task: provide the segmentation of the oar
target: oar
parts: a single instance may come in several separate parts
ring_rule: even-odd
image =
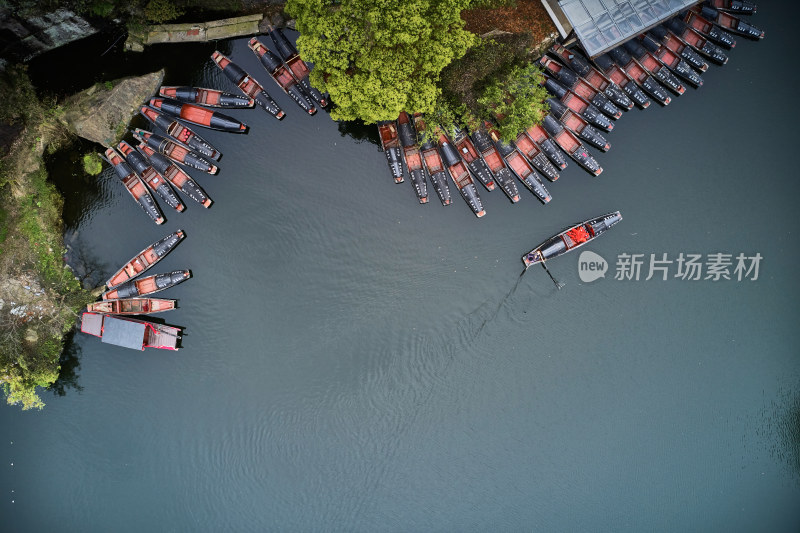
[[[550,272],[545,263],[544,259],[542,259],[541,264],[549,276],[556,286],[559,291],[564,285],[556,280]]]

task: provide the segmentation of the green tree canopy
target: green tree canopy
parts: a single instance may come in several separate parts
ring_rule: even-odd
[[[495,79],[484,88],[478,102],[497,117],[500,125],[498,130],[504,140],[514,140],[519,133],[540,122],[549,111],[549,107],[545,100],[549,95],[545,88],[538,84],[543,81],[543,74],[535,64],[530,64],[523,66],[515,66],[506,74]]]
[[[328,0],[287,0],[286,11],[296,18],[299,35],[297,45],[302,57],[316,66],[311,76],[311,84],[329,93],[336,107],[331,114],[333,119],[344,120],[360,119],[368,123],[396,119],[402,110],[425,113],[432,111],[440,91],[437,84],[441,70],[477,43],[478,38],[463,28],[460,12],[468,6],[470,0],[347,0],[334,4]]]

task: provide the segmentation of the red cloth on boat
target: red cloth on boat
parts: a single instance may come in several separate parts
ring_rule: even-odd
[[[580,226],[570,230],[566,233],[573,242],[577,245],[584,242],[588,241],[591,237],[590,235],[584,226]]]

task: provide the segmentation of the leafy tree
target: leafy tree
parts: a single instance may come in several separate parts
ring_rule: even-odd
[[[360,119],[367,123],[395,119],[402,110],[426,113],[432,111],[440,91],[437,84],[441,70],[477,43],[478,38],[464,29],[459,13],[468,6],[470,0],[343,0],[335,5],[329,0],[287,0],[286,11],[296,18],[299,35],[297,46],[303,58],[317,66],[311,75],[311,84],[329,93],[336,107],[330,115],[337,120]]]
[[[82,160],[83,162],[84,171],[91,176],[95,176],[101,173],[102,169],[102,160],[99,154],[95,152],[93,152],[84,155]]]
[[[145,7],[144,10],[145,17],[150,21],[156,23],[163,23],[179,17],[184,14],[183,10],[179,8],[169,0],[150,0]]]
[[[509,70],[507,74],[498,77],[493,80],[483,89],[482,94],[478,101],[480,105],[484,106],[487,112],[493,114],[499,119],[500,125],[498,129],[503,139],[510,140],[516,138],[518,133],[541,121],[550,109],[545,100],[550,94],[539,84],[543,79],[543,74],[535,64],[530,64],[525,66],[515,66]]]

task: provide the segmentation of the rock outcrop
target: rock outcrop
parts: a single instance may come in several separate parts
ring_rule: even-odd
[[[98,84],[69,98],[65,105],[66,109],[64,118],[69,127],[79,136],[107,147],[116,143],[125,133],[130,120],[137,114],[141,105],[156,93],[164,78],[164,70],[142,76],[123,78],[112,82],[110,88],[103,84]]]
[[[22,18],[12,15],[10,10],[0,7],[0,34],[3,38],[0,41],[6,43],[2,51],[3,56],[16,61],[26,61],[39,54],[93,34],[99,31],[82,17],[67,9],[62,9],[36,17]]]

